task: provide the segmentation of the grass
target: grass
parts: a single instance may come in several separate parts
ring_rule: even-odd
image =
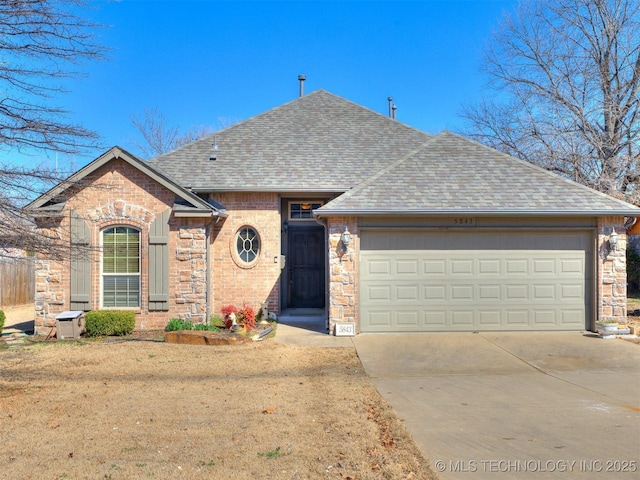
[[[628,311],[637,310],[635,309],[640,309],[640,293],[631,293],[633,294],[628,294],[627,303],[627,307]]]

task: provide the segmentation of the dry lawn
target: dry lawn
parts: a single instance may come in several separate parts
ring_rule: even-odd
[[[175,478],[258,479],[433,479],[437,477],[395,414],[375,390],[352,349],[326,349],[276,344],[273,340],[232,347],[189,346],[145,341],[108,342],[83,340],[75,342],[46,342],[11,348],[0,345],[0,479],[171,479]]]

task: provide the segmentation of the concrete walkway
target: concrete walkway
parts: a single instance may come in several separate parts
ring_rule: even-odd
[[[621,340],[604,340],[594,335],[577,333],[527,333],[484,334],[364,334],[353,338],[358,355],[381,395],[391,404],[442,479],[526,478],[638,478],[640,470],[640,346]]]
[[[343,348],[354,348],[353,337],[336,337],[328,334],[325,324],[324,316],[318,311],[298,312],[284,312],[278,319],[277,332],[274,339],[276,343],[322,347]]]

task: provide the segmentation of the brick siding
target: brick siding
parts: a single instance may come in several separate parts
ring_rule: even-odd
[[[211,253],[213,288],[212,303],[212,314],[220,315],[221,307],[232,303],[240,309],[245,302],[257,310],[264,302],[269,301],[269,311],[280,312],[279,298],[280,284],[280,263],[273,260],[281,255],[281,236],[280,201],[278,193],[217,193],[210,198],[225,206],[229,214],[228,218],[214,226],[212,236],[213,241]],[[261,243],[259,259],[247,269],[236,256],[236,234],[242,226],[250,226],[258,232]]]
[[[91,174],[67,201],[63,217],[56,222],[48,221],[49,232],[59,237],[62,244],[69,244],[70,216],[72,210],[88,222],[91,232],[91,244],[92,276],[91,309],[100,309],[101,291],[100,253],[98,248],[102,230],[115,225],[133,226],[141,231],[141,290],[140,307],[136,309],[136,329],[163,329],[170,318],[177,317],[201,321],[206,320],[206,240],[204,219],[170,218],[169,250],[170,254],[170,282],[169,311],[148,311],[148,239],[150,225],[157,216],[173,205],[175,197],[174,193],[122,160],[113,160]],[[36,308],[35,329],[40,333],[48,333],[49,327],[55,325],[55,315],[70,309],[70,264],[68,259],[56,260],[40,254],[36,262]]]

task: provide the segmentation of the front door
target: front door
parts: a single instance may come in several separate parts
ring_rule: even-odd
[[[298,226],[294,225],[289,227],[288,238],[288,253],[287,257],[288,277],[288,308],[324,308],[325,302],[324,227],[317,225]]]

